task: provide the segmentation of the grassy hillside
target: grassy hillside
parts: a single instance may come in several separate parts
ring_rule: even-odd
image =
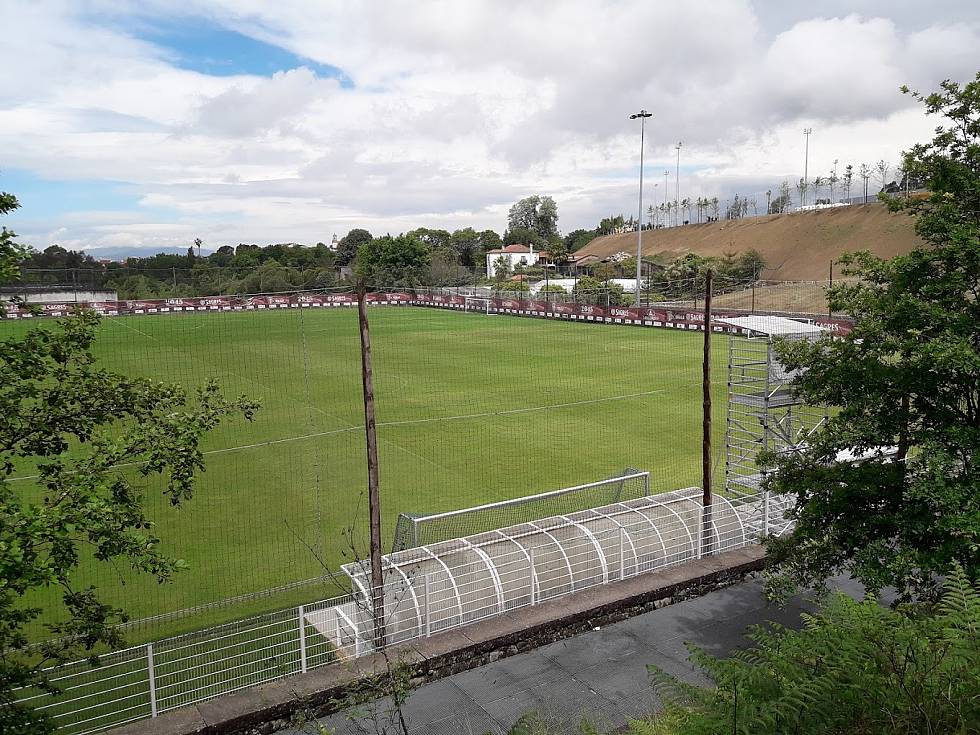
[[[668,259],[691,252],[706,256],[718,256],[730,251],[740,252],[753,248],[762,253],[769,266],[761,275],[766,280],[822,280],[828,277],[830,261],[845,252],[866,249],[886,258],[905,253],[922,243],[914,232],[914,220],[906,214],[889,212],[882,203],[836,208],[835,209],[758,217],[742,220],[696,224],[643,233],[643,251],[646,256],[660,255]],[[605,257],[621,251],[635,252],[636,233],[601,236],[577,252]]]

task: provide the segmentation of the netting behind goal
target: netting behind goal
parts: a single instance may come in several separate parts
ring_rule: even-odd
[[[594,482],[509,500],[501,501],[464,509],[428,514],[400,513],[393,540],[393,552],[466,536],[550,517],[558,516],[649,495],[649,472],[628,468],[619,475]]]

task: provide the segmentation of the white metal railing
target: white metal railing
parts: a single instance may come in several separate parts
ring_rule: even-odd
[[[401,644],[600,585],[680,564],[702,556],[703,510],[683,513],[652,497],[619,505],[620,510],[585,511],[569,515],[567,525],[548,525],[548,519],[527,525],[525,534],[492,532],[459,544],[456,552],[445,554],[427,572],[413,576],[410,567],[387,564],[384,588],[378,591],[384,601],[385,645]],[[47,671],[60,694],[22,689],[21,700],[50,715],[60,730],[73,735],[93,733],[252,686],[362,656],[375,648],[374,614],[364,584],[354,573],[354,582],[361,582],[360,593],[341,596],[105,654],[96,668],[82,660]],[[760,494],[734,505],[716,497],[710,538],[712,554],[758,542],[763,535],[785,533],[787,498]]]

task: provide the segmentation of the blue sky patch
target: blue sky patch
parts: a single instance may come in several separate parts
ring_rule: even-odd
[[[88,179],[70,180],[57,180],[45,179],[25,170],[0,168],[0,190],[16,195],[21,207],[3,218],[3,224],[16,231],[20,229],[53,228],[61,224],[60,219],[74,213],[109,212],[139,212],[141,216],[157,217],[163,220],[173,218],[173,212],[155,207],[144,207],[139,204],[140,196],[132,185],[117,181]]]
[[[157,19],[126,30],[140,38],[163,49],[168,53],[170,62],[176,67],[214,76],[228,76],[246,74],[270,77],[275,73],[305,66],[321,77],[337,79],[344,87],[352,87],[353,83],[341,69],[300,56],[286,49],[251,37],[201,18],[184,17],[177,19]]]

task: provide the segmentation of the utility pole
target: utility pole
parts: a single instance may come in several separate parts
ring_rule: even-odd
[[[381,555],[381,532],[378,461],[370,338],[366,307],[366,286],[362,280],[358,285],[358,313],[361,349],[362,379],[367,455],[370,528],[371,600],[374,628],[374,643],[376,649],[383,648],[386,640],[384,606],[384,596]]]
[[[653,115],[642,108],[640,112],[630,115],[630,120],[641,119],[641,135],[640,158],[638,216],[636,268],[635,304],[639,309],[641,305],[641,275],[642,253],[643,209],[643,177],[644,155],[644,135],[645,119]]]
[[[676,146],[677,154],[676,172],[675,181],[675,202],[676,208],[678,211],[680,206],[679,187],[679,173],[680,151],[683,143],[679,141]],[[675,223],[679,223],[680,219],[675,209]]]
[[[805,162],[803,182],[804,182],[802,196],[803,200],[801,203],[801,207],[806,205],[806,193],[809,185],[808,174],[808,147],[809,137],[812,132],[812,128],[805,128],[803,131],[805,138]]]
[[[712,505],[713,500],[712,495],[711,403],[711,340],[712,336],[711,319],[712,297],[712,271],[709,267],[705,274],[704,327],[703,364],[703,430],[702,453],[702,478],[703,496],[702,500],[703,512],[701,551],[703,556],[711,553]]]

